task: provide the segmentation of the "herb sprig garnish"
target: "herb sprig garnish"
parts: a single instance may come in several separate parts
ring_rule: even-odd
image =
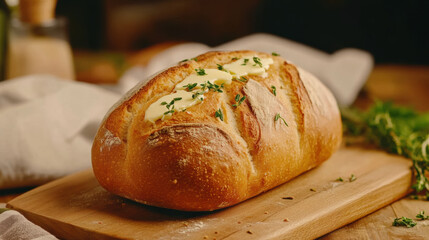
[[[351,108],[346,108],[341,110],[343,122],[343,130],[347,138],[360,136],[364,136],[364,142],[371,143],[389,152],[404,156],[412,160],[415,174],[415,180],[412,186],[416,193],[421,195],[425,195],[426,200],[429,200],[429,181],[425,174],[429,171],[429,113],[418,113],[412,109],[408,108],[395,106],[391,103],[377,101],[369,110],[363,111]]]
[[[210,81],[205,82],[207,83],[200,84],[202,90],[205,90],[206,88],[210,91],[211,90],[215,92],[223,92],[223,90],[222,90],[224,87],[224,83],[223,83],[220,85],[211,83]]]
[[[281,55],[275,52],[272,52],[272,55],[275,56],[279,56]]]
[[[174,107],[173,105],[172,109],[169,110],[163,113],[163,115],[173,114],[175,111]]]
[[[240,65],[247,65],[247,64],[249,60],[250,59],[245,58],[243,64]]]
[[[204,94],[206,92],[202,91],[198,91],[196,92],[192,95],[192,99],[195,99],[199,97],[199,96]],[[202,97],[198,98],[202,101],[205,99]]]
[[[425,220],[429,220],[429,215],[426,215],[425,217],[425,211],[420,211],[416,216],[417,219],[421,221]]]
[[[191,83],[183,86],[187,91],[192,91],[192,89],[194,89],[197,85],[197,83],[193,83],[192,85]]]
[[[204,69],[198,68],[200,69],[195,69],[196,73],[201,76],[206,75],[207,75],[207,74]]]
[[[227,72],[226,69],[224,69],[222,65],[218,64],[217,65],[217,69],[223,71]]]
[[[224,121],[224,117],[222,112],[221,109],[218,109],[215,113],[215,117],[218,118],[222,121]]]
[[[417,219],[422,221],[423,220],[429,220],[429,215],[426,215],[425,217],[425,211],[420,211],[419,214],[416,215],[416,217]]]
[[[168,103],[164,101],[165,102],[161,102],[161,105],[165,105],[168,111],[164,112],[164,114],[162,115],[173,114],[175,112],[175,108],[174,104],[177,100],[178,101],[182,100],[182,97],[177,97],[179,98],[175,98]]]
[[[243,76],[239,77],[241,78],[233,78],[233,80],[234,80],[242,82],[246,82],[249,80]]]
[[[263,67],[263,65],[260,59],[261,58],[255,57],[253,57],[253,61],[255,62],[254,66],[259,65],[259,67]]]
[[[240,99],[240,94],[237,94],[235,97],[236,104],[231,105],[235,107],[236,107],[240,106],[242,102],[246,99],[246,96],[243,95]]]
[[[354,174],[350,174],[352,175],[348,178],[349,182],[352,182],[358,179],[356,177]],[[345,181],[342,177],[338,177],[335,181],[344,182]]]
[[[344,182],[343,178],[341,177],[340,177],[335,180],[337,181]]]
[[[202,95],[208,91],[218,92],[222,93],[224,91],[222,90],[224,87],[224,83],[221,84],[221,85],[210,83],[212,82],[208,81],[205,83],[200,84],[202,90],[194,92],[192,96],[192,99],[195,99]],[[183,86],[189,88],[190,86],[190,90],[194,89],[197,85],[197,83],[193,83],[195,84],[190,84]],[[203,97],[201,97],[200,100],[203,101]]]
[[[409,228],[413,227],[417,225],[417,221],[416,223],[413,219],[411,219],[403,216],[399,218],[395,218],[392,224],[392,226],[404,226],[408,228]],[[420,211],[416,216],[417,220],[421,221],[428,220],[429,220],[429,216],[425,216],[425,212],[424,211]]]
[[[170,103],[165,102],[165,101],[160,104],[162,105],[166,105],[167,109],[170,109],[171,106],[174,105],[175,102],[178,101],[182,100],[182,97],[177,97],[179,98],[174,98],[174,99],[170,101]]]
[[[279,120],[280,119],[283,121],[286,126],[288,126],[288,125],[285,119],[282,117],[281,116],[278,112],[275,116],[274,120],[275,122]]]
[[[271,88],[274,95],[276,96],[276,87],[272,85]]]
[[[417,225],[417,223],[411,219],[406,217],[402,217],[400,218],[395,218],[392,224],[392,226],[404,226],[408,228],[411,228]]]

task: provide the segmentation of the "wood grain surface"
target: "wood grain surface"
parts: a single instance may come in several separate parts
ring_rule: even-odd
[[[416,214],[423,210],[428,214],[429,206],[429,202],[404,198],[389,205],[355,222],[326,235],[319,239],[326,240],[360,239],[382,240],[389,239],[426,240],[424,239],[429,239],[429,220],[421,221],[417,221],[415,218]],[[403,216],[416,220],[417,224],[414,228],[398,227],[392,227],[393,220],[398,217],[402,217]]]
[[[108,239],[112,238],[135,239],[275,239],[283,238],[298,239],[311,239],[319,237],[363,217],[404,196],[408,192],[411,181],[410,161],[399,157],[376,151],[353,148],[343,148],[330,159],[319,167],[304,174],[293,180],[274,189],[235,206],[223,210],[207,213],[189,213],[146,206],[112,195],[101,188],[90,170],[66,177],[32,190],[10,201],[8,206],[22,213],[30,220],[63,239]],[[339,239],[347,233],[347,229],[355,230],[352,223],[341,232],[325,236],[328,239]],[[351,174],[356,175],[356,180],[350,181]],[[341,176],[343,182],[337,180]],[[386,225],[386,229],[394,228]]]

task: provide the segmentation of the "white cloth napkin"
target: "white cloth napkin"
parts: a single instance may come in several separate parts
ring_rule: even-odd
[[[191,58],[210,50],[232,50],[245,49],[279,53],[288,60],[318,76],[334,93],[340,105],[348,105],[352,103],[371,70],[373,63],[371,54],[355,49],[346,49],[330,54],[325,53],[289,40],[266,34],[255,34],[213,48],[197,43],[182,44],[166,50],[153,58],[146,67],[136,67],[127,71],[116,86],[99,86],[60,79],[50,76],[39,75],[13,79],[0,83],[0,189],[38,185],[91,166],[90,149],[99,124],[107,111],[123,94],[139,82],[159,71],[186,58]],[[0,215],[0,229],[20,229],[15,234],[22,230],[22,235],[14,239],[52,239],[42,234],[16,212],[8,211]],[[19,218],[19,222],[14,220],[12,225],[7,225],[8,219]]]
[[[16,211],[12,210],[8,210],[0,214],[0,240],[12,240],[16,239],[23,240],[55,240],[58,239],[40,227],[34,224],[29,221],[22,215]]]
[[[0,188],[8,188],[37,185],[85,168],[90,167],[90,148],[94,136],[101,120],[108,108],[118,99],[118,95],[93,85],[63,80],[50,76],[38,75],[9,80],[0,83]]]

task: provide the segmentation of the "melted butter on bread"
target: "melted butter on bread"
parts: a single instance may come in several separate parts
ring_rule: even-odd
[[[240,59],[229,64],[224,64],[223,68],[235,75],[239,77],[247,75],[260,75],[264,74],[269,67],[273,62],[272,58],[259,58],[251,56],[247,57],[244,57]]]
[[[144,119],[153,123],[159,119],[163,119],[170,116],[176,111],[183,111],[187,108],[192,106],[196,104],[204,99],[203,95],[198,96],[197,98],[193,98],[194,92],[190,92],[183,90],[179,90],[173,93],[162,97],[155,102],[149,106],[145,113],[145,117]],[[177,100],[168,108],[165,106],[175,99],[180,99],[181,100]],[[170,110],[175,111],[171,113],[166,113]]]
[[[220,85],[229,85],[234,77],[239,77],[247,75],[266,75],[266,71],[273,62],[273,59],[269,58],[259,58],[255,56],[247,56],[229,64],[225,64],[223,67],[226,71],[215,69],[201,69],[204,74],[194,73],[188,76],[182,81],[175,86],[173,93],[162,97],[148,107],[145,113],[144,119],[153,123],[160,119],[163,120],[178,111],[184,111],[189,107],[203,101],[205,93],[209,91],[204,85],[208,83]],[[173,100],[179,98],[181,99],[170,104]],[[190,89],[188,87],[192,85],[196,85]],[[202,91],[199,89],[203,88]]]
[[[232,76],[230,73],[223,71],[215,69],[204,69],[205,74],[207,75],[199,75],[195,73],[190,75],[187,77],[181,82],[176,85],[175,90],[180,90],[178,89],[184,90],[188,84],[193,84],[197,83],[197,86],[194,88],[200,89],[202,84],[209,82],[220,85],[220,84],[224,83],[225,84],[230,84],[232,80]]]

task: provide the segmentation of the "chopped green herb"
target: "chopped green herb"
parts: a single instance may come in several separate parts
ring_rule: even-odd
[[[171,110],[167,110],[169,111],[164,112],[164,115],[170,114],[171,113],[172,114],[176,111],[173,109]]]
[[[271,86],[272,91],[275,96],[276,96],[276,87],[275,86]]]
[[[195,71],[196,71],[198,75],[203,76],[203,75],[207,75],[204,69],[198,68],[200,69],[195,69]]]
[[[343,178],[341,177],[340,177],[335,180],[337,181],[344,182]]]
[[[188,59],[184,59],[179,62],[180,63],[185,62],[190,60]]]
[[[212,84],[209,80],[207,83],[208,84],[207,87],[209,90],[213,90],[215,92],[224,92],[219,88],[222,88],[218,85],[216,84]]]
[[[215,117],[218,118],[222,121],[224,120],[223,114],[221,110],[222,109],[218,109],[215,113]]]
[[[350,182],[352,182],[356,180],[357,179],[354,174],[351,174],[350,178],[349,179]]]
[[[192,83],[194,84],[188,84],[184,86],[182,87],[184,87],[189,91],[190,91],[197,86],[197,83]]]
[[[425,213],[424,211],[420,211],[420,213],[416,215],[416,218],[420,220],[429,220],[429,215],[426,215],[425,217]]]
[[[246,96],[242,96],[240,99],[240,94],[237,94],[235,98],[236,104],[231,105],[235,107],[236,107],[240,106],[242,102],[246,99]]]
[[[166,103],[165,101],[160,104],[162,105],[167,105],[167,101]]]
[[[197,62],[198,60],[196,57],[195,58],[191,58],[191,60],[193,60]]]
[[[417,223],[411,219],[406,217],[403,217],[399,218],[395,218],[392,224],[392,226],[404,226],[408,228],[409,228],[413,227],[417,225]]]
[[[177,101],[182,100],[182,97],[177,97],[179,98],[174,98],[170,103],[166,104],[166,102],[162,102],[161,105],[166,105],[167,109],[170,109],[171,106],[173,106],[172,109],[174,109],[174,103]]]
[[[217,69],[222,71],[226,71],[223,67],[222,65],[218,64],[217,65]]]
[[[284,122],[287,127],[288,125],[286,121],[283,117],[282,118],[278,112],[275,116],[274,120],[277,121],[280,119]]]
[[[199,91],[195,92],[192,96],[192,99],[194,99],[198,97],[199,96],[204,94],[204,91]],[[201,99],[203,99],[202,97]]]
[[[171,114],[173,114],[175,111],[174,106],[173,104],[172,108],[165,112],[164,111],[164,115]]]
[[[235,57],[233,58],[231,59],[233,60],[238,60],[240,58]]]
[[[245,58],[247,59],[244,59],[244,63],[240,65],[247,65],[247,64],[249,60],[250,59]]]
[[[391,103],[378,101],[366,111],[362,111],[354,108],[343,108],[341,111],[343,123],[343,130],[346,136],[346,143],[351,142],[349,140],[360,136],[367,143],[371,143],[389,152],[404,156],[412,160],[415,174],[414,184],[412,186],[416,193],[421,195],[426,194],[426,199],[429,200],[429,181],[426,174],[429,170],[429,113],[418,113],[412,109],[403,107],[396,106]],[[355,144],[360,142],[354,141]]]
[[[205,90],[207,87],[207,83],[204,83],[200,84],[202,90]]]
[[[260,59],[261,58],[255,57],[253,57],[253,61],[255,62],[254,66],[259,65],[261,67],[263,67],[263,65]]]
[[[223,87],[224,89],[224,83],[223,83],[220,85],[211,83],[210,81],[205,82],[207,83],[200,84],[200,85],[203,91],[204,90],[207,88],[210,91],[211,90],[215,92],[223,92],[222,89]]]
[[[275,56],[279,56],[281,55],[275,52],[272,52],[272,55]]]
[[[242,82],[247,82],[248,80],[248,79],[242,76],[238,79],[238,80]]]

